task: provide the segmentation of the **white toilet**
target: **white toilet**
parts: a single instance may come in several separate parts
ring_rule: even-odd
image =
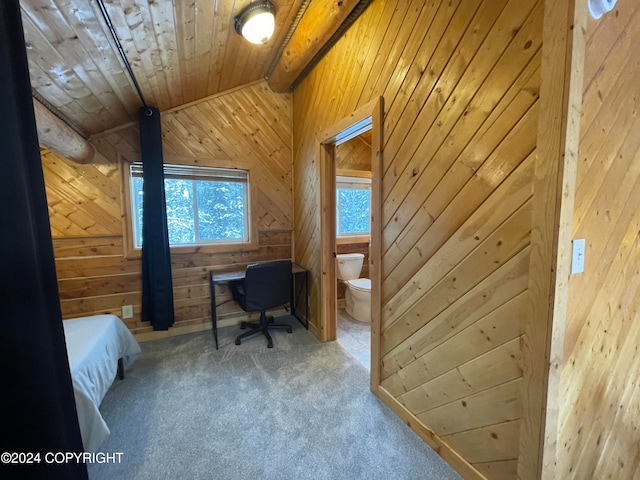
[[[362,322],[371,323],[371,281],[367,278],[359,278],[364,258],[364,254],[360,253],[353,253],[351,254],[340,254],[336,256],[337,260],[337,273],[338,279],[344,281],[347,287],[345,297],[347,313],[357,320]]]

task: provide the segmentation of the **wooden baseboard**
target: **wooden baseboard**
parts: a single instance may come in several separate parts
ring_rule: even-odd
[[[178,324],[165,331],[158,331],[132,332],[138,342],[143,342],[156,340],[171,337],[199,332],[207,330],[212,330],[212,324],[210,318],[209,321],[194,324],[182,325]],[[222,319],[217,322],[218,328],[222,328],[237,325],[244,321],[258,321],[258,315],[254,313],[249,314],[243,314]],[[276,317],[290,314],[284,309],[268,311],[268,315],[272,315]],[[213,334],[212,339],[213,342]]]
[[[311,323],[308,324],[309,329],[318,340],[320,340],[321,336],[320,335],[320,329],[315,325]]]
[[[179,325],[171,328],[165,331],[154,331],[138,333],[134,333],[134,336],[138,342],[144,342],[193,333],[212,329],[211,322],[207,323],[201,323],[193,325],[185,325],[183,326]],[[213,334],[212,336],[212,343],[213,341]]]
[[[455,470],[466,480],[487,480],[487,478],[478,471],[437,435],[426,426],[422,422],[400,403],[385,389],[381,385],[373,392],[419,436]]]

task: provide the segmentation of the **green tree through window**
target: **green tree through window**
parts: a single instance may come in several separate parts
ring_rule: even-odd
[[[367,235],[370,231],[370,205],[371,201],[370,180],[353,177],[337,177],[336,186],[336,225],[337,235]]]
[[[243,170],[219,169],[208,167],[189,167],[165,165],[165,194],[169,239],[170,245],[178,245],[245,242],[249,241],[248,234],[248,172]],[[143,182],[141,164],[133,164],[131,168],[132,208],[136,247],[140,247],[142,242]]]

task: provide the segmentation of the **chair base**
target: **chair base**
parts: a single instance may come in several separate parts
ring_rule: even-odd
[[[278,324],[274,323],[274,317],[268,317],[261,313],[260,319],[260,323],[246,322],[242,322],[240,328],[243,329],[250,328],[251,330],[236,337],[235,344],[240,346],[241,340],[252,336],[261,333],[267,338],[267,348],[273,348],[273,342],[268,330],[270,328],[285,328],[288,333],[292,333],[292,329],[291,325],[285,324]]]

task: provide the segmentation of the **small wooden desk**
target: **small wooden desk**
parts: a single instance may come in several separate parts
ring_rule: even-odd
[[[308,273],[306,269],[294,263],[292,266],[292,288],[290,306],[292,314],[308,329],[309,307]],[[243,279],[245,276],[246,268],[221,271],[210,271],[210,278],[211,304],[212,325],[216,348],[218,350],[217,315],[217,309],[215,289],[217,284],[224,284],[230,281]],[[298,307],[303,299],[304,301],[304,317],[301,318]]]

